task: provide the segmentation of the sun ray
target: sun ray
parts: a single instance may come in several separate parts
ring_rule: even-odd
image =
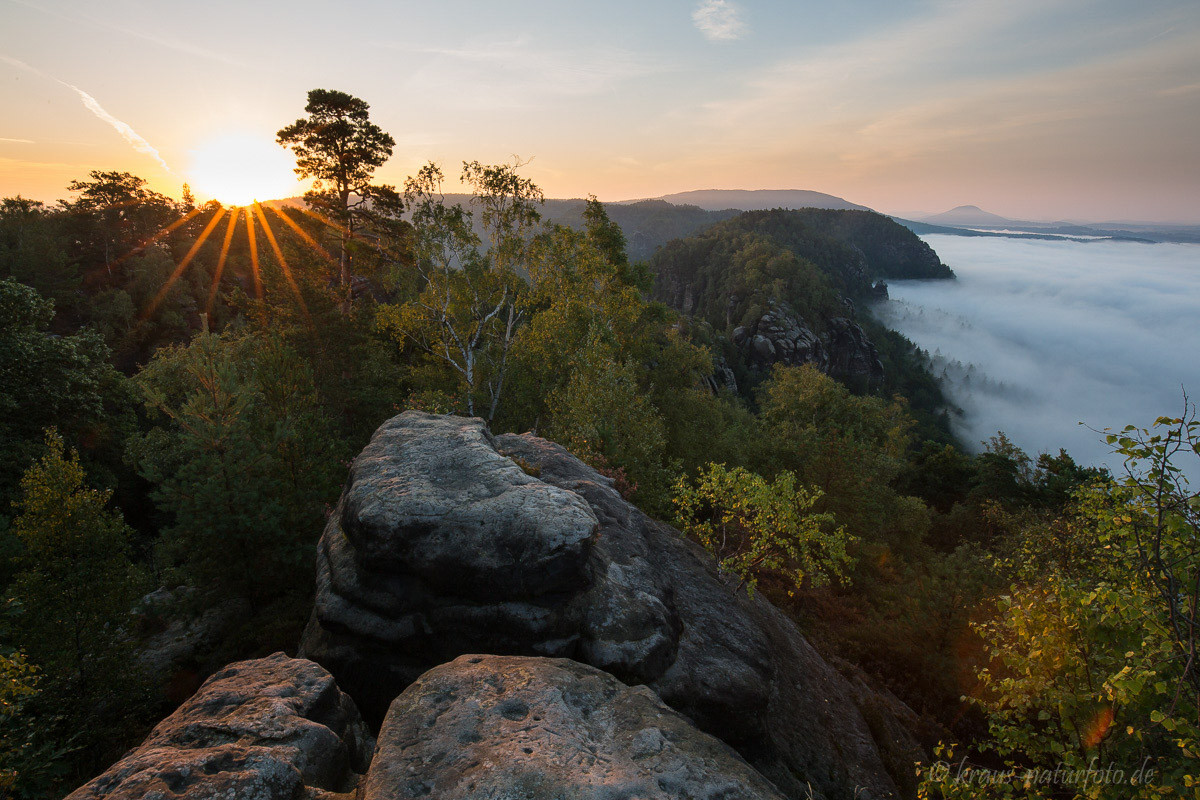
[[[300,290],[284,257],[266,217],[261,205],[256,202],[254,208],[269,244],[280,265],[282,271],[299,304],[306,319],[311,325],[312,321]]]
[[[300,211],[306,215],[327,225],[349,236],[353,236],[353,233],[346,227],[332,220],[305,206],[296,206]]]
[[[205,209],[197,207],[168,225],[161,228],[154,234],[148,237],[125,254],[114,261],[110,268],[114,268],[120,265],[133,256],[141,254],[148,247],[196,217]]]
[[[337,260],[310,235],[305,231],[293,220],[279,209],[274,207],[269,208],[302,239],[307,244],[325,258],[328,262],[336,264]]]
[[[374,246],[373,242],[360,234],[354,232],[339,223],[328,218],[306,207],[298,206],[296,208],[306,215],[338,231],[343,234],[349,239],[366,243],[370,245]]]
[[[225,209],[221,208],[212,218],[184,257],[180,262],[152,301],[144,311],[141,318],[148,319],[165,297],[199,250],[225,213]]]
[[[224,270],[232,238],[235,232],[238,214],[232,210],[229,215],[229,219],[209,295],[206,303],[205,314],[210,315]]]
[[[263,290],[257,250],[256,238],[254,228],[252,211],[249,207],[245,207],[244,210],[253,277],[255,286],[256,298],[261,300],[263,296]]]

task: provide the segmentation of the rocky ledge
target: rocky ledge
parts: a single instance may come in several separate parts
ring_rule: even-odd
[[[913,796],[912,764],[923,756],[912,736],[913,714],[896,699],[873,690],[848,664],[836,670],[808,644],[793,623],[760,596],[751,597],[716,572],[708,554],[624,501],[608,481],[555,444],[529,435],[490,436],[480,420],[406,412],[382,425],[351,468],[348,484],[320,542],[316,604],[301,645],[307,660],[278,655],[226,666],[111,769],[72,794],[68,800],[245,798],[249,800],[395,800],[402,798],[661,798],[865,800]],[[363,719],[379,727],[377,747]]]
[[[144,742],[103,774],[71,794],[67,800],[133,800],[137,798],[237,798],[241,800],[289,800],[351,790],[370,763],[374,742],[352,701],[340,691],[329,673],[314,663],[278,653],[265,658],[235,663],[212,675],[193,696],[154,729]]]
[[[644,686],[630,687],[600,670],[568,660],[529,657],[464,655],[451,663],[434,668],[408,687],[391,706],[380,734],[378,754],[365,783],[364,800],[392,800],[428,796],[441,800],[518,797],[528,800],[563,800],[578,798],[706,798],[783,800],[776,788],[720,740],[699,731]]]
[[[897,725],[868,725],[860,706],[871,699],[852,688],[805,640],[790,620],[759,596],[751,598],[718,575],[709,556],[669,527],[650,519],[620,497],[608,480],[553,443],[528,435],[490,436],[480,420],[406,412],[382,425],[352,467],[347,485],[319,545],[317,599],[303,642],[303,654],[328,668],[370,721],[380,722],[395,698],[427,670],[470,652],[568,658],[606,671],[630,686],[644,684],[698,727],[728,743],[787,797],[896,797],[909,776],[890,774],[886,765],[911,764],[921,750]]]

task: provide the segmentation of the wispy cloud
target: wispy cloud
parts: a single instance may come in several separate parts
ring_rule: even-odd
[[[33,161],[0,156],[0,174],[7,170],[18,170],[22,171],[35,170],[59,171],[70,170],[79,170],[82,165],[63,162],[53,162]]]
[[[72,23],[97,27],[113,31],[148,42],[181,53],[200,57],[235,67],[246,67],[251,66],[245,61],[234,57],[228,54],[204,48],[186,40],[147,32],[121,26],[108,21],[83,14],[72,16],[61,13],[29,0],[9,0],[12,2],[38,12]]]
[[[1171,97],[1194,93],[1200,90],[1200,83],[1193,83],[1161,89],[1157,91],[1158,96]]]
[[[34,140],[27,139],[21,138],[16,138],[0,137],[0,142],[10,143],[27,144],[35,144]]]
[[[708,39],[714,41],[728,41],[743,38],[747,32],[747,27],[741,18],[738,7],[727,0],[703,0],[692,14],[692,20],[697,29]]]
[[[99,118],[110,125],[136,150],[153,158],[167,171],[171,169],[155,148],[126,123],[118,119],[105,110],[94,97],[76,86],[59,80],[63,85],[75,91],[79,96],[86,108]]]
[[[137,151],[150,156],[169,172],[173,171],[154,147],[128,124],[117,118],[104,109],[94,97],[78,87],[47,74],[41,70],[17,59],[0,54],[0,61],[30,72],[55,82],[76,92],[86,108],[97,117],[111,126]]]
[[[456,47],[408,47],[394,44],[390,47],[426,56],[417,70],[409,76],[407,84],[411,89],[444,102],[451,99],[469,107],[530,107],[549,99],[586,96],[615,91],[619,82],[652,72],[656,67],[645,59],[625,50],[598,47],[581,50],[569,50],[539,47],[525,36],[516,39],[483,40]]]

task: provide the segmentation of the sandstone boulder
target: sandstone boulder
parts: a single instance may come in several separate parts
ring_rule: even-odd
[[[351,789],[370,762],[374,742],[350,698],[341,692],[328,672],[312,662],[277,653],[269,657],[235,663],[210,676],[200,690],[153,730],[144,742],[101,775],[70,795],[67,800],[133,800],[137,798],[183,798],[193,800],[228,797],[240,800],[285,800]]]
[[[490,437],[481,421],[409,411],[383,424],[353,466],[347,486],[319,545],[316,604],[303,640],[303,654],[329,669],[370,720],[380,721],[394,698],[428,669],[470,652],[569,658],[603,669],[630,685],[646,684],[671,707],[734,748],[788,797],[896,797],[899,776],[890,775],[871,729],[895,732],[893,725],[867,725],[850,684],[808,645],[793,623],[760,596],[752,598],[719,575],[705,552],[623,500],[609,481],[553,443],[528,435]]]
[[[528,800],[581,800],[595,798],[709,798],[727,800],[781,797],[774,787],[727,745],[697,729],[644,686],[630,688],[603,671],[564,659],[465,655],[420,677],[393,702],[380,734],[377,756],[364,784],[364,800],[394,800],[426,796],[442,799],[518,797]]]

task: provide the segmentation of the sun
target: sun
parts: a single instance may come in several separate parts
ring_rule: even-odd
[[[191,151],[191,163],[187,174],[193,190],[199,195],[217,200],[226,205],[245,206],[257,200],[263,201],[294,196],[303,192],[293,171],[294,163],[290,154],[272,141],[247,133],[228,133],[213,138]]]

